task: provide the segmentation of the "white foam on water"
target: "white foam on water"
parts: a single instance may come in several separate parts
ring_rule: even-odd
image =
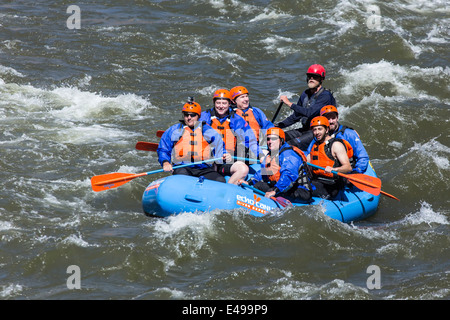
[[[155,230],[158,234],[164,238],[179,234],[181,232],[187,230],[193,230],[201,234],[207,232],[214,232],[214,215],[210,214],[199,214],[187,212],[176,215],[170,216],[166,219],[162,220],[158,220],[154,226]]]
[[[368,291],[366,288],[358,286],[340,279],[335,279],[322,285],[300,281],[289,278],[282,278],[277,281],[274,291],[278,292],[282,295],[282,299],[341,299],[351,296],[357,299],[368,296]]]
[[[222,88],[223,87],[215,86],[217,85],[213,85],[209,86],[202,88],[198,91],[200,95],[210,97],[212,97],[215,91]],[[212,103],[212,98],[211,101]]]
[[[423,144],[414,143],[414,146],[409,150],[416,151],[424,155],[424,157],[431,157],[435,163],[440,169],[445,170],[450,170],[450,160],[449,162],[450,154],[450,148],[440,143],[434,139],[433,139]],[[447,154],[447,156],[439,155],[442,153]]]
[[[70,245],[71,244],[81,247],[99,247],[99,245],[96,245],[90,244],[86,241],[82,239],[81,235],[78,235],[72,234],[61,241],[62,244]]]
[[[412,95],[414,91],[410,83],[404,80],[408,78],[408,71],[406,67],[394,64],[387,61],[383,60],[376,63],[367,63],[361,64],[350,70],[347,70],[342,68],[338,71],[345,79],[341,82],[345,84],[339,91],[341,95],[350,95],[357,91],[359,87],[375,87],[382,82],[387,82],[392,84],[400,95]]]
[[[389,84],[395,92],[395,96],[391,97],[384,97],[376,93],[372,93],[375,97],[369,97],[365,96],[364,99],[369,99],[378,98],[396,101],[403,101],[407,99],[415,98],[420,100],[433,101],[445,103],[450,103],[450,100],[441,101],[435,97],[428,94],[422,90],[416,88],[412,81],[415,79],[420,79],[425,76],[429,77],[429,81],[442,81],[442,78],[449,77],[450,67],[421,68],[417,66],[403,66],[382,60],[375,63],[363,63],[351,69],[340,68],[339,72],[344,78],[342,82],[344,86],[338,90],[340,95],[351,95],[363,89],[374,89],[382,83]]]
[[[218,61],[222,60],[226,62],[231,65],[236,61],[246,61],[245,58],[236,53],[228,52],[222,49],[211,47],[205,46],[207,45],[202,44],[200,40],[196,38],[192,39],[192,37],[186,37],[186,40],[182,42],[182,47],[188,47],[187,54],[196,58],[203,58],[207,57]],[[180,41],[181,37],[177,40]]]
[[[0,221],[0,231],[4,231],[9,230],[16,229],[12,223],[7,221]]]
[[[142,113],[146,108],[151,107],[150,103],[144,99],[134,94],[122,94],[116,97],[105,97],[97,93],[82,91],[77,88],[57,88],[49,92],[55,95],[55,99],[60,99],[65,102],[66,106],[58,110],[54,110],[51,114],[64,119],[74,119],[81,120],[99,117],[103,117],[104,112],[109,110],[116,114],[125,114],[134,115]]]
[[[450,224],[449,220],[443,213],[437,212],[432,208],[431,204],[427,203],[426,201],[421,202],[421,207],[419,211],[408,215],[402,220],[408,224],[415,225],[425,223],[431,226],[431,224],[437,224],[446,225]]]
[[[6,105],[11,104],[17,105],[23,110],[30,112],[38,111],[47,113],[55,117],[67,120],[90,121],[96,118],[103,118],[110,114],[137,115],[141,114],[148,108],[155,108],[150,102],[143,98],[131,93],[125,94],[121,94],[115,97],[107,97],[95,92],[83,91],[76,87],[61,87],[49,90],[38,88],[28,85],[7,84],[3,83],[4,88],[2,88],[5,92],[2,98],[2,104]],[[87,75],[78,82],[83,86],[87,85],[91,80],[91,76]]]
[[[204,250],[208,246],[207,239],[216,233],[214,225],[215,218],[213,213],[201,214],[187,212],[172,216],[163,220],[159,220],[154,224],[149,225],[153,230],[154,237],[160,246],[170,251],[170,254],[161,258],[161,262],[164,263],[166,270],[177,264],[178,259],[187,257],[196,258],[200,250]]]
[[[409,4],[394,2],[383,5],[376,1],[358,0],[360,1],[341,0],[331,11],[319,12],[319,22],[324,21],[328,24],[335,26],[334,35],[338,37],[345,34],[349,31],[364,28],[369,34],[373,32],[392,32],[402,40],[404,46],[409,49],[412,54],[415,58],[419,58],[422,53],[434,50],[425,44],[432,42],[435,43],[448,43],[448,27],[450,20],[445,18],[441,19],[434,25],[424,24],[417,29],[428,33],[427,37],[422,39],[417,34],[413,34],[403,27],[405,19],[409,22],[411,19],[416,20],[421,22],[427,14],[435,12],[441,12],[445,13],[449,12],[449,6],[444,4],[445,1],[409,1]],[[386,12],[391,8],[399,12],[399,15],[392,15],[390,11]],[[411,10],[415,13],[411,16]],[[369,23],[376,23],[373,26]],[[355,19],[356,15],[360,19]]]
[[[21,294],[23,290],[23,286],[19,284],[15,284],[11,283],[9,284],[1,286],[0,297],[5,298],[10,298]]]
[[[30,85],[19,85],[12,83],[6,85],[3,81],[0,85],[0,92],[3,92],[0,104],[6,107],[0,112],[0,117],[9,121],[15,117],[20,118],[27,118],[46,119],[45,123],[34,123],[33,126],[42,137],[48,137],[47,132],[51,135],[52,140],[77,144],[82,144],[96,142],[114,141],[119,144],[121,139],[125,141],[138,133],[130,132],[108,123],[102,124],[97,122],[106,122],[109,118],[114,120],[119,116],[125,118],[141,118],[148,108],[155,108],[149,101],[134,94],[123,94],[113,97],[107,97],[95,92],[84,91],[76,87],[62,87],[48,90],[34,87]],[[84,86],[88,85],[91,80],[91,76],[87,75],[79,81],[79,85]]]
[[[255,18],[252,19],[248,22],[255,22],[265,20],[277,20],[283,18],[288,18],[292,17],[292,15],[285,13],[277,12],[277,10],[266,8],[264,8],[262,13],[258,14]]]
[[[25,75],[24,75],[13,68],[0,65],[0,75],[11,75],[19,77],[25,77]],[[0,77],[0,84],[4,84],[3,80]]]
[[[447,0],[406,0],[404,1],[409,4],[404,6],[406,9],[417,12],[422,13],[429,13],[436,12],[450,13],[450,7]]]
[[[114,143],[119,143],[121,142],[126,143],[127,139],[133,136],[137,136],[137,132],[132,132],[105,125],[93,124],[95,125],[81,126],[74,126],[66,129],[62,129],[58,130],[57,138],[56,136],[54,140],[61,142],[75,144],[101,143],[105,143],[110,141],[114,141]]]
[[[294,46],[289,45],[297,41],[293,39],[277,35],[272,35],[260,41],[265,47],[268,53],[276,53],[280,55],[282,57],[298,52],[298,48]],[[288,45],[285,44],[287,43]]]

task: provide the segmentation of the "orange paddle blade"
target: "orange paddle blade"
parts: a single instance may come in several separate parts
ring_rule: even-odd
[[[156,143],[147,142],[140,141],[136,144],[135,148],[138,150],[147,151],[157,151],[159,145]]]
[[[93,191],[97,192],[106,190],[118,187],[128,182],[137,177],[143,176],[147,173],[140,174],[120,173],[111,173],[109,174],[99,175],[91,178],[91,184]]]
[[[342,175],[349,180],[355,181],[371,187],[374,188],[381,188],[381,180],[377,177],[375,177],[363,174],[357,174],[359,173],[355,174],[348,174]]]
[[[348,180],[355,186],[361,190],[377,196],[379,195],[381,191],[380,188],[372,187],[368,185],[364,184],[361,183],[356,180]]]
[[[346,178],[354,185],[361,190],[377,196],[380,194],[381,190],[381,181],[379,178],[363,174],[346,174],[338,173],[338,175],[340,175]]]

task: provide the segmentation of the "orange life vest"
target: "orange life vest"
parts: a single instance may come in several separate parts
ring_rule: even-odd
[[[306,157],[303,152],[298,148],[294,146],[290,146],[292,147],[284,148],[272,158],[271,157],[269,153],[266,157],[265,175],[268,175],[269,180],[275,182],[277,182],[280,178],[281,173],[280,172],[281,167],[279,163],[279,157],[281,153],[287,150],[294,150],[302,159],[305,164],[307,161]]]
[[[350,144],[350,143],[345,140],[336,138],[332,138],[327,141],[320,144],[317,142],[315,142],[311,150],[310,155],[311,163],[318,166],[325,168],[326,166],[337,167],[342,166],[338,159],[333,157],[331,149],[332,149],[332,144],[337,141],[343,143],[346,149],[349,160],[353,159],[353,149]],[[315,175],[331,178],[335,177],[333,173],[327,173],[320,169],[313,169],[313,172]]]
[[[226,150],[231,154],[234,154],[236,147],[236,138],[231,128],[230,127],[230,118],[226,119],[222,124],[215,116],[211,116],[211,127],[215,129],[222,137],[224,141]]]
[[[202,123],[200,122],[193,130],[189,127],[185,125],[182,130],[183,130],[182,134],[179,139],[174,146],[173,151],[174,162],[182,162],[180,161],[189,162],[196,162],[206,160],[211,158],[211,148],[208,142],[204,139],[202,131]]]
[[[244,112],[240,109],[236,108],[234,111],[239,115],[244,118],[244,119],[250,126],[254,133],[257,140],[258,142],[259,140],[259,133],[261,128],[254,115],[252,106],[251,108],[250,106],[246,112]]]

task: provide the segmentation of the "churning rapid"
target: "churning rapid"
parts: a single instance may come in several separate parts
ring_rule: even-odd
[[[180,0],[172,1],[74,1],[72,9],[64,2],[14,0],[0,3],[0,180],[0,299],[427,299],[450,299],[450,295],[449,124],[450,115],[449,8],[447,1],[391,1],[331,0],[316,5],[309,1]],[[382,196],[377,213],[368,220],[348,225],[326,217],[320,207],[282,209],[259,218],[247,215],[242,211],[213,211],[205,214],[185,213],[165,219],[152,219],[143,214],[141,200],[145,187],[164,173],[139,178],[113,190],[96,193],[91,190],[90,177],[113,172],[141,173],[161,168],[155,153],[135,150],[136,141],[158,142],[156,130],[164,130],[181,119],[181,107],[190,95],[205,109],[212,106],[212,93],[217,89],[242,85],[249,89],[251,104],[263,110],[271,120],[282,94],[295,102],[306,87],[305,70],[316,62],[328,70],[324,86],[335,92],[341,122],[357,130],[385,191],[399,198],[399,202]],[[283,119],[292,112],[284,105],[277,119]]]

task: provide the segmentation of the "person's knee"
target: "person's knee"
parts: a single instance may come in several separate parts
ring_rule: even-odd
[[[248,175],[249,169],[247,165],[243,162],[237,161],[239,162],[235,162],[231,168],[231,172],[232,174],[236,174],[240,176],[242,178],[246,177]]]

